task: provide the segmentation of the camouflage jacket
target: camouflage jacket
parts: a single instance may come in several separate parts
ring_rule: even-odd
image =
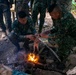
[[[12,29],[17,36],[21,39],[24,39],[24,36],[30,34],[35,34],[36,32],[35,27],[34,29],[33,23],[31,18],[27,17],[27,23],[24,25],[23,25],[17,20],[16,19],[12,25]]]
[[[56,39],[55,40],[59,47],[58,50],[59,48],[59,52],[62,57],[63,54],[63,57],[66,57],[70,51],[75,45],[76,47],[76,20],[71,13],[67,12],[68,11],[63,11],[62,13],[62,17],[60,19],[56,20],[54,20],[54,25],[57,31],[53,34],[50,34],[50,36],[53,35],[51,36],[56,36]]]

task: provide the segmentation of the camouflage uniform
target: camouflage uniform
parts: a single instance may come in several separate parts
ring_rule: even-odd
[[[17,20],[16,19],[12,25],[12,30],[13,30],[8,36],[11,41],[18,49],[19,51],[20,49],[19,42],[24,42],[25,43],[25,47],[28,48],[30,47],[28,45],[29,41],[29,40],[25,38],[25,35],[31,34],[35,34],[36,32],[36,30],[34,28],[33,23],[31,19],[32,18],[27,17],[27,23],[24,25],[23,25]]]
[[[20,10],[24,10],[29,17],[29,5],[28,7],[29,0],[15,0],[16,10],[16,17],[17,15]]]
[[[10,6],[12,5],[13,1],[14,0],[0,0],[0,27],[1,27],[3,32],[6,32],[6,26],[7,26],[9,33],[11,30],[11,17]],[[6,25],[5,27],[3,19],[3,14],[4,14]]]
[[[59,55],[61,59],[66,59],[66,58],[69,54],[74,46],[76,46],[76,20],[71,13],[68,12],[63,10],[62,15],[63,16],[59,19],[55,21],[54,20],[54,25],[56,29],[56,32],[52,34],[49,35],[51,36],[55,36],[58,38],[54,39],[56,43],[57,43],[59,47],[58,48],[58,55]],[[50,37],[49,38],[50,40]]]
[[[34,0],[34,4],[32,10],[32,17],[34,24],[35,25],[36,25],[37,17],[40,12],[40,18],[39,31],[37,32],[41,33],[44,22],[46,11],[46,9],[49,4],[47,4],[51,2],[52,1],[48,0]],[[50,2],[49,2],[49,1],[50,1]]]
[[[72,0],[65,0],[67,1],[63,0],[57,0],[57,2],[62,9],[66,9],[67,11],[71,12],[72,2]]]

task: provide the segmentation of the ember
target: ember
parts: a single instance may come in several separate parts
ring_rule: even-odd
[[[39,56],[33,53],[29,53],[27,56],[27,60],[30,62],[37,64],[38,64],[39,58]]]

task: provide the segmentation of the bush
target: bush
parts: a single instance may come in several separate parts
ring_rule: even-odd
[[[72,10],[76,10],[76,4],[75,0],[72,0]]]

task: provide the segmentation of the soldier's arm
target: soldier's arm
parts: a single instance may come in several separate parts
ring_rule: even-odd
[[[18,38],[18,39],[22,39],[22,40],[26,38],[29,39],[33,36],[31,35],[22,35],[20,31],[20,28],[17,26],[19,25],[17,20],[13,22],[12,26],[12,30],[14,33]]]
[[[34,26],[31,26],[30,28],[33,34],[36,34],[36,30]]]
[[[71,14],[66,21],[67,22],[69,23],[66,23],[68,27],[68,34],[72,37],[76,39],[76,20],[73,16],[72,14]]]
[[[12,30],[15,35],[20,39],[25,39],[25,36],[21,35],[18,25],[18,21],[16,20],[15,20],[12,25]]]
[[[18,36],[20,32],[19,33],[18,22],[16,19],[12,24],[11,27],[12,25],[12,31]]]
[[[42,38],[51,39],[57,38],[57,36],[52,36],[50,32],[49,34],[42,33],[38,35]]]
[[[29,18],[29,23],[30,29],[33,34],[36,34],[36,30],[34,26],[33,22],[31,18]]]

